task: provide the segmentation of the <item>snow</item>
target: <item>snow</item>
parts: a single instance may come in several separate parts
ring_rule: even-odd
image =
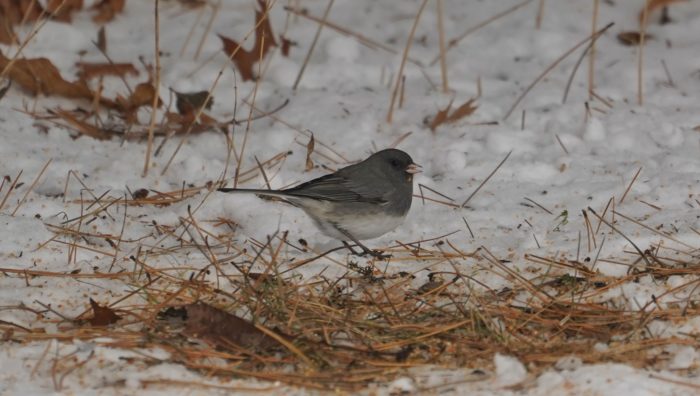
[[[391,382],[388,386],[390,392],[395,393],[408,393],[415,392],[416,389],[412,379],[407,377],[400,377]]]
[[[440,92],[440,63],[420,69],[408,61],[403,105],[388,125],[386,115],[401,56],[420,1],[386,2],[361,0],[334,3],[328,20],[396,50],[392,53],[364,45],[325,26],[296,91],[291,89],[319,25],[285,13],[279,0],[270,13],[274,30],[297,42],[288,58],[275,51],[265,63],[266,71],[256,93],[256,105],[267,112],[290,100],[278,113],[253,121],[241,161],[244,172],[280,153],[292,151],[267,173],[273,189],[314,178],[358,160],[410,133],[399,145],[425,169],[414,180],[454,199],[458,207],[511,151],[511,156],[464,208],[457,209],[416,198],[403,226],[367,244],[380,247],[457,232],[448,239],[465,252],[484,246],[521,274],[527,269],[524,255],[575,257],[587,229],[581,212],[590,206],[600,215],[612,197],[616,211],[659,231],[654,232],[617,217],[615,225],[642,249],[660,246],[694,254],[672,253],[678,259],[698,261],[700,218],[700,59],[700,4],[686,1],[670,8],[673,23],[659,26],[654,15],[644,59],[644,104],[637,103],[637,49],[617,43],[617,32],[638,29],[637,17],[643,1],[600,2],[600,27],[611,20],[617,24],[597,41],[595,92],[613,107],[587,96],[587,57],[576,74],[567,102],[562,104],[563,91],[580,51],[565,60],[534,88],[507,120],[502,118],[521,92],[555,59],[590,33],[591,1],[547,1],[541,30],[534,29],[537,1],[471,34],[446,54],[451,93]],[[118,253],[102,236],[74,242],[99,250],[78,249],[70,260],[68,246],[53,240],[55,227],[82,214],[78,200],[106,193],[115,198],[142,188],[168,192],[217,180],[225,171],[229,185],[236,166],[235,158],[228,163],[225,136],[217,131],[190,135],[165,173],[161,174],[181,137],[170,138],[146,177],[141,176],[147,146],[142,142],[74,137],[64,128],[26,116],[25,111],[76,107],[75,102],[51,97],[31,98],[14,85],[0,102],[0,177],[22,175],[22,184],[0,211],[0,268],[57,272],[106,273],[112,265],[129,272],[139,243],[156,247],[164,238],[157,227],[175,227],[191,212],[203,229],[217,235],[216,218],[235,221],[238,242],[263,241],[277,231],[288,231],[292,242],[303,238],[315,252],[338,246],[338,242],[323,236],[301,210],[246,195],[200,194],[166,207],[115,205],[81,229],[95,234],[120,235],[127,241]],[[697,394],[699,317],[676,323],[651,317],[644,331],[682,341],[663,349],[668,358],[657,365],[638,367],[615,363],[590,363],[571,355],[541,372],[508,354],[495,353],[484,377],[460,367],[427,367],[403,370],[392,382],[372,385],[379,394],[433,390],[441,394],[508,395],[584,394],[617,395]],[[113,345],[108,338],[85,341],[0,342],[0,394],[208,394],[213,388],[182,389],[148,384],[148,379],[210,381],[172,361],[164,350],[126,350]],[[195,51],[209,17],[202,18],[184,55],[179,55],[198,11],[185,11],[175,2],[161,1],[161,97],[167,102],[169,87],[178,91],[208,90],[222,69],[211,114],[218,119],[247,119],[254,82],[238,82],[215,34],[241,38],[252,27],[253,0],[224,1],[196,60]],[[89,296],[102,303],[113,301],[131,290],[102,279],[27,277],[0,271],[0,321],[55,334],[60,331],[51,313],[38,314],[18,307],[42,310],[39,301],[71,318],[87,310]],[[76,61],[104,61],[92,42],[98,30],[87,11],[78,14],[71,25],[49,21],[23,51],[25,57],[48,57],[69,81],[75,77]],[[127,78],[132,86],[148,78],[138,59],[153,60],[153,2],[127,1],[125,12],[107,25],[108,51],[115,61],[139,65],[140,76]],[[653,312],[675,305],[697,304],[696,277],[673,275],[664,280],[645,276],[599,293],[599,300],[615,299],[629,309]],[[447,39],[519,2],[514,0],[496,2],[444,0]],[[627,277],[633,249],[628,241],[602,224],[597,242],[606,237],[595,268],[602,276]],[[421,16],[409,56],[427,65],[438,52],[435,6],[431,1]],[[430,131],[423,122],[454,100],[453,107],[477,95],[477,80],[482,86],[474,115]],[[152,257],[149,266],[197,271],[209,263],[200,251]],[[342,275],[347,254],[341,250],[298,271],[306,280],[323,270],[326,278]],[[286,394],[306,391],[250,379],[215,380],[230,389],[263,388]],[[416,285],[424,283],[429,272],[444,268],[410,261],[389,262],[387,272],[416,271]],[[473,261],[463,261],[459,267],[495,289],[514,286],[511,281],[479,269]],[[70,356],[87,363],[66,376],[58,386],[51,374],[58,356]],[[315,169],[304,170],[309,130],[316,138]],[[123,93],[123,83],[114,77],[104,79],[105,96]],[[312,15],[321,16],[327,2],[303,0],[298,3]],[[243,187],[262,188],[266,181],[256,174],[243,181]],[[244,124],[234,132],[236,150],[241,150]],[[580,257],[597,257],[583,241]],[[601,340],[592,350],[603,354],[611,347]],[[32,182],[49,159],[51,163],[30,192]],[[621,198],[640,167],[641,171],[622,203]],[[151,113],[142,108],[138,119],[147,123]],[[3,55],[13,55],[18,48],[3,46]],[[30,26],[16,30],[24,38],[30,35]],[[159,363],[146,365],[144,354]],[[425,190],[426,197],[446,200]],[[234,115],[234,94],[240,102]],[[557,217],[567,211],[567,223]],[[543,206],[551,215],[524,198]]]
[[[690,346],[686,346],[679,349],[674,355],[670,363],[669,364],[669,368],[679,370],[685,369],[689,369],[693,365],[697,359],[697,354],[696,349]]]
[[[497,385],[503,387],[508,387],[516,385],[524,381],[527,377],[527,370],[523,364],[516,358],[496,353],[494,356],[494,361],[496,381]]]

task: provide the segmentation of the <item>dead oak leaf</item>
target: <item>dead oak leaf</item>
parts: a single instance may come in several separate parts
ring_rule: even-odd
[[[73,12],[83,9],[83,0],[48,0],[46,3],[46,9],[42,8],[41,3],[35,0],[0,0],[0,43],[11,44],[16,40],[12,27],[21,23],[32,23],[43,17],[50,16],[52,19],[64,22],[71,22]]]
[[[138,70],[130,63],[101,63],[79,62],[75,66],[79,69],[77,74],[81,80],[89,80],[93,78],[109,75],[123,77],[129,74],[136,76],[139,74]]]
[[[439,126],[445,123],[452,123],[457,121],[474,113],[478,107],[475,104],[475,100],[473,97],[461,105],[451,113],[450,112],[453,101],[450,102],[445,109],[439,110],[429,123],[429,127],[433,133],[437,128]]]
[[[307,151],[305,167],[305,171],[309,171],[309,170],[313,169],[314,165],[313,160],[312,162],[311,156],[314,150],[315,146],[315,141],[314,136],[315,135],[311,134],[310,139],[306,147],[307,147]]]
[[[176,107],[180,115],[184,115],[197,112],[202,108],[209,110],[213,104],[214,100],[213,96],[209,94],[209,91],[190,92],[186,93],[175,91],[173,90],[176,97]]]
[[[200,339],[213,346],[229,349],[233,346],[248,349],[259,349],[263,350],[278,346],[279,342],[246,320],[207,304],[199,302],[185,307],[187,317],[183,334],[190,337]]]
[[[642,36],[641,32],[635,31],[626,31],[618,33],[617,38],[618,42],[624,45],[629,46],[635,46],[640,45],[642,40]],[[645,41],[650,40],[654,38],[651,34],[645,33],[644,38]]]
[[[141,83],[137,85],[129,99],[129,104],[131,108],[140,107],[146,105],[153,105],[155,99],[157,108],[163,104],[160,98],[155,98],[157,94],[156,89],[150,82],[146,83]]]
[[[181,115],[180,113],[168,112],[165,116],[169,127],[177,128],[177,133],[199,133],[211,130],[214,128],[226,128],[220,122],[204,113],[199,114],[198,119],[196,112],[191,111]]]
[[[239,71],[243,81],[255,80],[253,67],[257,61],[261,61],[269,51],[273,47],[277,46],[268,16],[266,2],[262,0],[258,0],[258,4],[260,9],[256,9],[255,16],[255,42],[253,48],[249,51],[242,48],[241,44],[234,40],[219,34],[219,36],[223,43],[223,50],[226,54],[233,62]]]
[[[91,9],[98,11],[93,17],[93,21],[97,23],[105,23],[110,21],[114,19],[118,13],[122,12],[125,6],[126,0],[101,0],[100,2],[95,4]]]
[[[91,124],[83,119],[79,118],[71,112],[59,109],[54,111],[53,111],[56,115],[64,120],[72,128],[81,135],[85,135],[100,140],[106,140],[111,138],[111,134],[96,126]]]
[[[21,58],[17,59],[10,65],[11,61],[0,52],[0,71],[8,67],[7,76],[14,82],[33,95],[54,95],[69,98],[76,98],[93,99],[94,95],[87,85],[83,81],[69,82],[63,79],[58,69],[46,58],[35,58],[31,59]]]
[[[166,116],[169,124],[176,124],[182,132],[189,130],[192,132],[199,132],[221,125],[218,121],[202,111],[210,109],[214,101],[214,97],[209,94],[209,91],[202,91],[186,93],[179,92],[172,90],[176,96],[176,107],[179,113],[167,113]]]
[[[125,97],[118,95],[115,101],[117,109],[121,111],[125,119],[129,122],[136,122],[136,111],[143,106],[152,106],[157,94],[156,89],[151,82],[145,82],[137,85],[129,97]],[[156,106],[159,107],[162,105],[162,100],[158,97],[156,101]]]
[[[6,85],[4,87],[0,88],[0,100],[2,100],[7,92],[11,86],[11,81],[8,81]]]
[[[455,122],[474,113],[478,107],[475,104],[475,100],[476,99],[472,98],[460,106],[453,112],[448,116],[446,122],[450,123]]]
[[[104,26],[102,26],[98,31],[97,40],[96,45],[101,52],[106,53],[107,53],[107,40],[106,31]]]
[[[281,49],[281,54],[286,57],[288,57],[292,46],[297,46],[297,42],[290,40],[283,36],[280,36],[281,46],[280,51]]]
[[[141,200],[145,199],[148,195],[150,191],[144,188],[139,188],[141,189],[138,189],[132,193],[131,193],[133,201],[134,200]]]
[[[447,120],[449,111],[452,105],[452,101],[450,101],[450,102],[446,108],[442,110],[439,110],[430,122],[429,126],[432,132],[435,132],[436,128]]]
[[[222,40],[223,46],[223,50],[230,58],[240,73],[241,79],[244,81],[254,80],[253,66],[258,58],[252,51],[246,51],[235,41],[219,34],[219,38]]]
[[[40,4],[35,0],[1,0],[0,5],[1,15],[4,17],[2,19],[6,20],[13,24],[18,24],[23,21],[28,22],[33,22],[39,19],[43,15],[44,11]]]
[[[116,99],[116,102],[119,109],[126,112],[135,110],[142,106],[149,106],[153,104],[156,94],[156,88],[149,82],[145,82],[137,85],[129,97],[125,97],[118,95]],[[157,98],[157,107],[161,107],[162,103],[160,98]]]
[[[93,312],[93,318],[88,319],[89,323],[93,326],[106,326],[117,322],[122,316],[117,315],[115,311],[109,307],[105,306],[101,306],[90,297],[90,304],[92,308]]]
[[[253,47],[253,52],[258,53],[262,53],[264,57],[272,47],[278,46],[272,29],[268,12],[268,6],[266,1],[262,0],[258,0],[258,4],[261,9],[256,9],[255,18],[256,26],[255,35],[256,39],[254,49]]]
[[[639,19],[640,25],[644,24],[645,16],[648,23],[652,13],[657,10],[670,5],[674,3],[685,2],[688,0],[647,0],[645,5],[641,11],[640,10]]]
[[[16,37],[13,32],[13,26],[22,23],[30,23],[36,21],[44,14],[44,10],[36,0],[0,0],[0,43],[7,44],[11,44],[16,41]]]
[[[15,41],[15,37],[11,26],[5,21],[0,20],[0,43],[10,45]]]

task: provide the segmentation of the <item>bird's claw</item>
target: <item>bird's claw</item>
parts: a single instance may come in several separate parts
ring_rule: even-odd
[[[373,257],[377,259],[384,260],[392,257],[392,255],[390,254],[385,254],[381,251],[377,250],[368,250],[361,253],[360,256],[363,256],[368,255]]]
[[[344,240],[343,243],[348,250],[354,255],[361,257],[367,256],[368,255],[381,260],[384,260],[392,257],[392,254],[385,254],[381,251],[377,250],[372,250],[367,248],[362,245],[357,246],[363,249],[359,252],[346,242]]]

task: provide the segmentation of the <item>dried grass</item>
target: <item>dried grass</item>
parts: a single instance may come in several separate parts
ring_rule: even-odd
[[[202,229],[192,215],[176,227],[161,227],[162,239],[150,247],[139,241],[81,231],[76,220],[62,227],[53,227],[55,243],[64,243],[108,257],[125,255],[137,248],[129,270],[123,265],[108,273],[62,273],[33,270],[0,269],[4,276],[24,278],[96,278],[112,284],[111,290],[132,290],[106,306],[123,319],[110,326],[90,326],[90,307],[85,300],[86,312],[74,319],[47,313],[30,329],[7,322],[0,323],[0,329],[13,340],[21,342],[56,340],[60,342],[100,339],[103,346],[125,349],[159,348],[171,352],[171,360],[208,376],[254,378],[310,388],[358,390],[378,381],[388,381],[407,368],[434,365],[446,367],[490,367],[494,352],[516,356],[536,373],[573,354],[587,363],[615,361],[639,367],[654,366],[662,358],[664,345],[699,345],[696,337],[664,337],[652,335],[645,327],[652,320],[678,324],[700,313],[700,307],[693,300],[631,310],[607,292],[649,276],[658,281],[673,275],[688,276],[689,281],[667,292],[672,294],[698,287],[700,263],[694,250],[664,258],[660,251],[646,251],[650,264],[618,279],[591,270],[591,262],[527,255],[521,260],[534,268],[535,276],[520,273],[484,248],[465,254],[445,236],[432,243],[403,243],[387,249],[395,255],[389,268],[416,270],[412,273],[387,271],[346,261],[332,261],[347,268],[346,274],[336,279],[325,278],[322,271],[305,279],[290,269],[327,259],[293,247],[287,234],[272,235],[266,242],[242,244],[226,222],[211,220],[220,233]],[[275,339],[282,345],[273,351],[253,344],[218,342],[214,346],[190,341],[197,338],[207,342],[206,326],[186,333],[187,319],[168,318],[168,311],[200,303],[237,315],[257,327],[240,327],[239,331],[261,331],[257,338]],[[164,255],[184,255],[197,249],[207,258],[181,267],[160,268],[148,264]],[[484,270],[509,280],[512,287],[494,290],[481,283],[474,274]],[[413,274],[443,264],[453,269],[432,274],[429,282],[417,288]],[[87,241],[110,237],[115,252],[96,246],[78,245],[76,241]],[[206,386],[201,384],[154,379],[152,383],[171,386]],[[635,267],[640,260],[635,250],[618,264]],[[59,331],[49,334],[40,330],[52,322]],[[142,200],[127,200],[130,205],[156,204]],[[608,345],[605,349],[593,348],[598,342]],[[174,196],[165,194],[163,199],[172,202]]]

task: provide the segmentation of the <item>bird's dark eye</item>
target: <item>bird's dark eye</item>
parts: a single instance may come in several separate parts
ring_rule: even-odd
[[[396,168],[399,167],[400,164],[399,163],[396,159],[392,159],[390,162],[392,166]]]

